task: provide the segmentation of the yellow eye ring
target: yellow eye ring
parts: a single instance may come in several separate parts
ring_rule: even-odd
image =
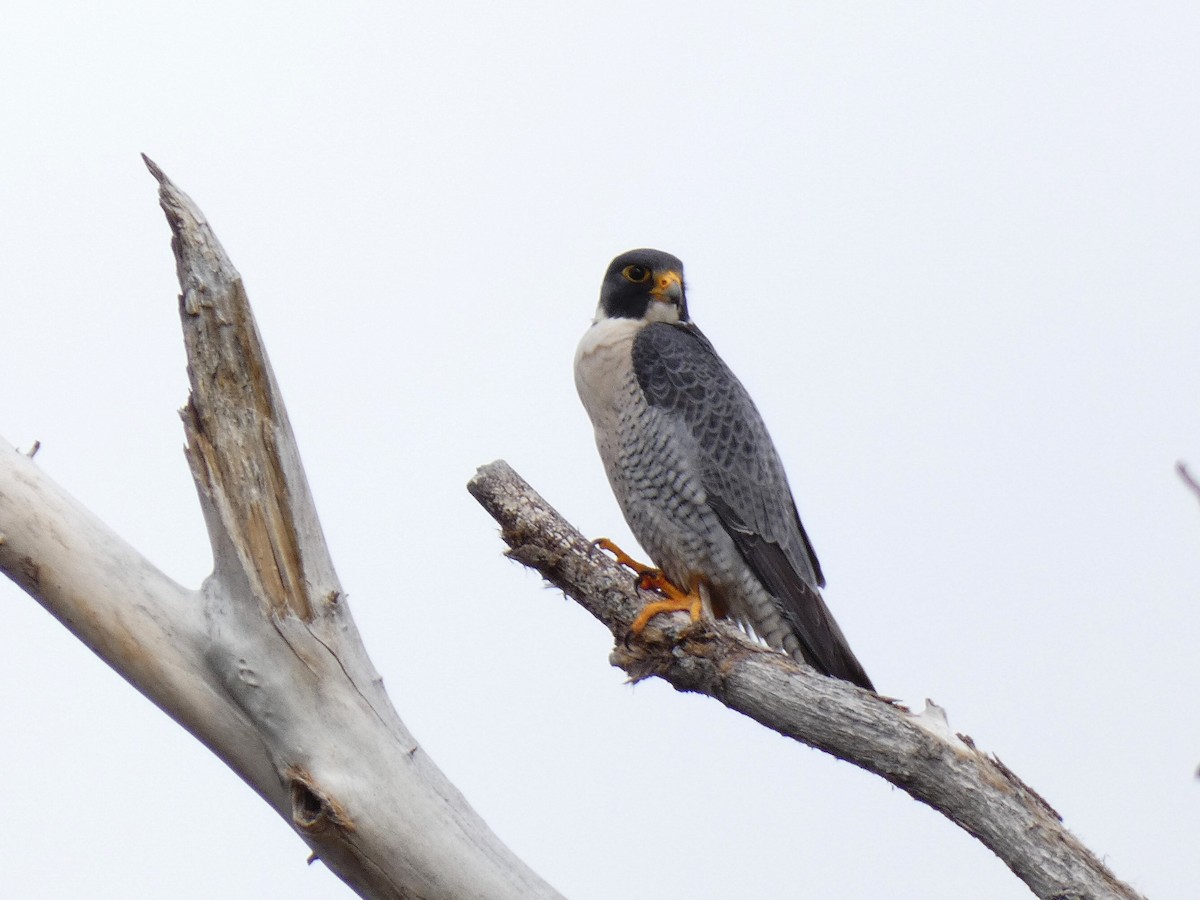
[[[651,274],[650,270],[645,267],[638,265],[631,265],[625,267],[622,271],[622,275],[629,281],[635,283],[644,283],[650,280]]]

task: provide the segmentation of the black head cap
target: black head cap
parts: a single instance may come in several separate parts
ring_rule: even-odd
[[[608,267],[601,289],[600,303],[603,313],[610,318],[642,319],[649,317],[662,321],[688,321],[682,262],[673,255],[653,249],[635,249],[617,256]]]

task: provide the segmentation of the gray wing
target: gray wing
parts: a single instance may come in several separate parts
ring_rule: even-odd
[[[746,562],[768,592],[778,600],[808,662],[822,672],[873,689],[818,591],[825,579],[800,519],[780,460],[759,413],[742,385],[695,326],[654,323],[641,330],[633,345],[633,369],[648,403],[680,421],[693,442],[690,449],[711,506]]]

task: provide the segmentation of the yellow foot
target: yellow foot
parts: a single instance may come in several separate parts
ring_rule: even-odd
[[[698,581],[694,582],[690,592],[685,592],[666,579],[661,572],[642,573],[639,579],[639,587],[645,590],[654,589],[665,595],[665,599],[653,602],[645,606],[631,625],[630,630],[632,634],[639,635],[653,617],[661,614],[687,610],[693,622],[699,621],[703,604]]]
[[[699,620],[703,606],[698,578],[689,592],[682,590],[667,579],[661,570],[636,561],[607,538],[600,538],[592,542],[594,546],[612,553],[617,563],[630,569],[638,575],[638,587],[646,591],[654,590],[664,595],[666,599],[653,602],[644,607],[629,629],[632,634],[639,635],[651,619],[660,614],[681,611],[688,611],[693,622]]]
[[[592,542],[593,546],[613,554],[617,563],[632,570],[640,576],[653,575],[662,576],[661,570],[641,563],[635,560],[627,554],[618,546],[608,538],[598,538]]]

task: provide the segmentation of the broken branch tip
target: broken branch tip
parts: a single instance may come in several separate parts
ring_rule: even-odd
[[[165,174],[157,164],[144,153],[140,153],[144,163],[152,175],[161,185],[165,184],[168,180]]]

